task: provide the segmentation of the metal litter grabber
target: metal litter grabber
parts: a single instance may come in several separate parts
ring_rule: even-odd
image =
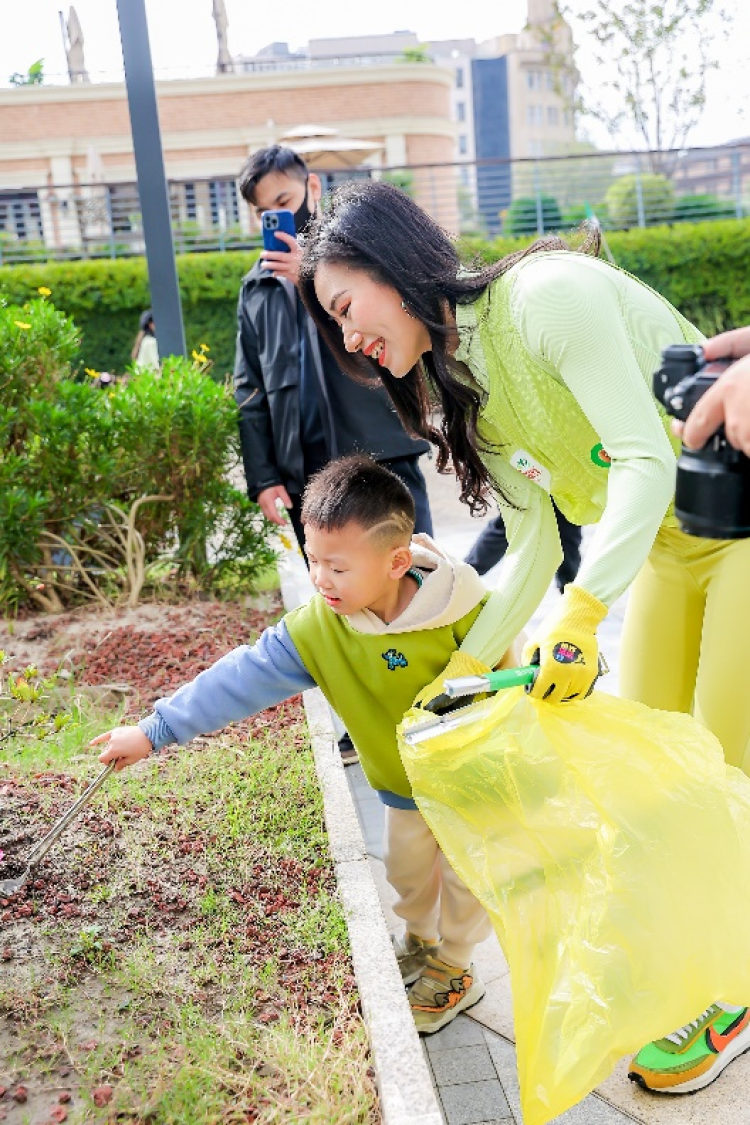
[[[27,881],[32,870],[39,863],[66,828],[106,779],[116,766],[116,760],[106,766],[73,805],[58,821],[42,840],[34,846],[26,857],[24,869],[21,875],[17,877],[0,881],[0,894],[7,895],[13,894],[23,887]]]
[[[444,680],[444,696],[451,700],[455,700],[514,687],[532,685],[539,671],[537,665],[498,670],[484,675],[475,675]],[[423,722],[412,724],[404,735],[407,741],[414,744],[461,725],[472,717],[471,703],[465,706],[434,714]]]
[[[508,688],[531,685],[535,680],[539,670],[538,665],[531,665],[494,671],[484,675],[468,676],[444,680],[445,694],[451,698],[459,698],[464,696],[490,692],[494,692]]]

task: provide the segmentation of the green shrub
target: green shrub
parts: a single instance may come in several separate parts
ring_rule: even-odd
[[[736,207],[732,201],[720,198],[711,194],[680,195],[674,204],[673,221],[678,222],[686,221],[691,222],[721,218],[736,218]]]
[[[535,197],[519,197],[513,201],[505,217],[503,225],[504,232],[510,237],[526,234],[535,234],[538,229],[538,218],[537,201]],[[544,231],[559,230],[562,225],[562,216],[556,200],[552,196],[542,195],[541,200],[542,216]]]
[[[603,201],[593,207],[586,204],[572,205],[563,212],[561,230],[565,231],[576,230],[583,223],[590,219],[593,211],[602,229],[609,229],[612,224],[606,205]]]
[[[211,588],[249,580],[275,557],[266,540],[267,528],[256,506],[229,483],[229,475],[239,462],[236,409],[230,388],[207,377],[201,366],[180,358],[167,359],[160,379],[146,370],[136,371],[126,383],[104,390],[88,376],[78,379],[70,368],[80,342],[74,323],[46,300],[36,299],[19,306],[0,301],[0,439],[0,608],[5,612],[26,601],[53,611],[86,599],[135,603],[150,574]]]
[[[640,179],[640,188],[645,224],[663,223],[671,220],[674,208],[674,191],[671,181],[664,175],[648,173],[638,175],[632,174],[620,177],[609,186],[605,198],[608,213],[614,226],[626,228],[638,225],[639,220],[638,205],[638,183]]]
[[[82,340],[80,358],[81,366],[123,374],[131,363],[131,349],[137,332],[140,313],[151,305],[146,262],[142,257],[0,267],[0,290],[11,303],[22,304],[37,294],[38,286],[48,286],[55,304],[74,320]],[[242,278],[256,260],[258,251],[233,251],[225,253],[186,254],[177,256],[178,273],[188,353],[207,343],[213,361],[212,376],[220,382],[234,368],[237,299]]]
[[[750,323],[750,272],[747,267],[750,256],[750,218],[656,227],[607,232],[607,244],[617,265],[632,273],[661,293],[707,335]],[[479,264],[497,261],[505,255],[528,246],[534,240],[533,236],[514,239],[500,238],[490,241],[473,237],[460,239],[460,250],[465,260]]]
[[[607,232],[607,241],[617,263],[642,278],[668,298],[707,333],[750,322],[750,281],[746,264],[750,257],[750,220],[729,219]],[[0,289],[19,305],[36,296],[39,285],[49,285],[57,306],[73,317],[83,339],[78,366],[121,372],[127,368],[139,314],[149,303],[145,262],[136,258],[0,268]],[[236,327],[236,303],[241,278],[256,260],[256,254],[236,251],[223,254],[196,254],[177,258],[188,344],[191,351],[207,343],[214,364],[212,375],[220,381],[233,367]],[[536,224],[526,236],[488,240],[478,235],[464,236],[460,243],[467,256],[487,263],[529,244],[536,235]],[[579,213],[570,209],[559,227],[566,236],[578,225]],[[597,204],[596,214],[605,229],[612,223],[605,208]]]

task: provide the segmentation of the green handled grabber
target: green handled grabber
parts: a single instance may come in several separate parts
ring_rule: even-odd
[[[462,697],[497,691],[506,688],[529,685],[533,683],[538,672],[538,666],[526,666],[491,672],[485,675],[469,676],[444,680],[444,692],[428,705],[428,712],[437,706],[431,717],[422,722],[411,725],[404,736],[408,742],[415,744],[423,740],[471,720],[474,714],[470,705],[450,706],[451,702]]]
[[[493,671],[485,675],[477,675],[448,679],[444,681],[445,694],[452,699],[464,696],[496,691],[508,688],[533,684],[539,671],[538,666],[523,666],[514,668]]]

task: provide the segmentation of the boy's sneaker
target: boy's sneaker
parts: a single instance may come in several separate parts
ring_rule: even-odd
[[[461,1012],[476,1004],[484,996],[485,988],[477,975],[474,964],[467,969],[451,966],[428,954],[423,972],[409,992],[408,997],[418,1033],[426,1036],[438,1031],[451,1021]]]
[[[342,763],[345,766],[358,763],[359,760],[357,751],[348,733],[345,733],[338,742],[339,749]]]
[[[694,1021],[661,1039],[653,1042],[644,1047],[631,1062],[628,1077],[648,1091],[671,1094],[689,1093],[699,1090],[715,1081],[730,1062],[750,1048],[750,1009],[744,1007],[738,1011],[727,1011],[717,1004],[713,1004]]]
[[[391,938],[404,985],[408,985],[418,980],[424,970],[428,956],[436,956],[439,948],[438,944],[425,941],[407,932],[402,935],[391,934]]]

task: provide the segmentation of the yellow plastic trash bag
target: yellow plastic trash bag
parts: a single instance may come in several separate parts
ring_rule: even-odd
[[[418,805],[453,868],[487,909],[510,966],[522,1107],[526,1125],[544,1125],[597,1087],[621,1057],[691,1021],[713,1002],[750,1003],[750,778],[725,764],[719,742],[688,716],[654,710],[598,692],[586,701],[552,706],[514,689],[478,702],[441,726],[418,733],[425,711],[409,711],[399,731],[402,758]]]

